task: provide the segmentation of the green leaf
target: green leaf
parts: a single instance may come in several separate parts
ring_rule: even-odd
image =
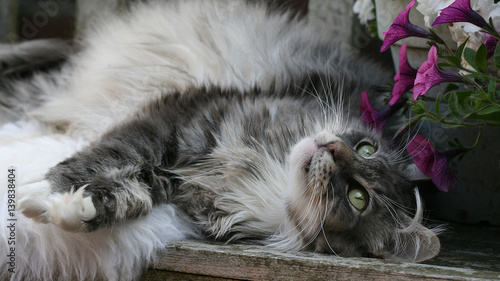
[[[475,107],[476,111],[480,110],[483,106],[483,102],[480,100],[476,100],[475,103]]]
[[[475,60],[477,69],[482,72],[485,73],[487,72],[486,67],[486,60],[487,52],[486,45],[484,44],[482,44],[478,49],[476,53]]]
[[[500,112],[500,108],[495,106],[488,106],[483,109],[477,112],[478,115],[488,115],[493,113]]]
[[[479,129],[479,131],[475,141],[473,145],[469,147],[462,144],[458,138],[456,137],[454,137],[452,143],[451,141],[449,142],[448,143],[450,147],[457,148],[462,150],[465,152],[470,151],[477,147],[478,144],[482,134],[482,129]]]
[[[435,112],[438,117],[441,118],[440,111],[440,95],[438,95],[435,103]]]
[[[482,120],[486,122],[490,125],[500,126],[500,108],[496,106],[490,105],[489,105],[478,111],[467,116],[467,119],[474,120]]]
[[[457,96],[458,108],[458,112],[462,115],[467,115],[472,113],[476,111],[477,109],[477,105],[478,101],[482,102],[474,97],[475,93],[474,91],[463,91],[461,92],[456,92]]]
[[[457,49],[456,53],[456,57],[461,61],[462,55],[465,47],[469,39],[468,37]]]
[[[437,119],[431,116],[424,116],[419,120],[423,121],[427,121],[432,122],[437,124],[440,123],[441,120],[439,119]]]
[[[469,115],[477,112],[477,104],[479,101],[482,105],[482,102],[476,98],[474,98],[475,92],[473,91],[467,91],[457,92],[453,91],[446,94],[445,97],[447,101],[449,111],[451,116],[453,116],[459,120],[462,120],[463,116]]]
[[[478,70],[476,63],[476,52],[472,49],[467,47],[464,51],[464,57],[467,62],[475,69]]]
[[[471,97],[472,99],[480,101],[489,101],[489,95],[486,93],[481,92],[477,93],[474,93]]]
[[[447,99],[448,105],[450,112],[450,114],[459,119],[461,119],[461,116],[459,112],[459,104],[458,97],[456,92],[451,92],[447,94]]]
[[[443,56],[443,57],[448,63],[437,64],[439,65],[437,66],[447,66],[460,67],[461,63],[461,59],[460,57],[452,56]]]
[[[444,121],[444,123],[441,123],[441,127],[447,129],[451,128],[455,128],[464,127],[464,125],[462,125],[462,121],[453,116],[449,114],[450,115],[447,115]]]
[[[495,100],[496,86],[496,81],[495,79],[491,79],[488,85],[488,92],[490,100],[494,101]]]
[[[488,76],[482,73],[478,72],[473,72],[475,73],[471,73],[464,75],[465,77],[473,79],[488,79]]]
[[[494,58],[495,64],[497,69],[500,69],[500,44],[497,44],[496,49],[495,47]]]
[[[417,100],[413,102],[412,101],[411,109],[412,113],[417,114],[422,114],[428,111],[425,102],[421,100]]]
[[[457,85],[453,83],[449,83],[446,87],[444,92],[449,92],[458,90],[460,87]]]

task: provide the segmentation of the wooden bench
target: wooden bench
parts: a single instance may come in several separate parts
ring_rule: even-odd
[[[184,241],[167,245],[156,265],[151,267],[145,274],[142,280],[213,280],[226,279],[249,280],[402,280],[500,280],[500,228],[457,225],[452,225],[447,233],[441,237],[442,247],[441,253],[435,258],[420,264],[394,262],[376,259],[364,258],[345,258],[328,255],[309,253],[286,253],[273,251],[261,246],[234,244],[226,245],[218,243],[194,241]]]

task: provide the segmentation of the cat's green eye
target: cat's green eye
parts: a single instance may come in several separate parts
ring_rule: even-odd
[[[350,202],[356,209],[361,210],[362,210],[367,206],[368,202],[368,195],[366,191],[364,189],[360,188],[353,188],[348,191],[348,198]]]
[[[367,143],[363,143],[357,147],[357,151],[360,156],[365,157],[369,157],[373,155],[376,151],[375,147],[372,145]]]

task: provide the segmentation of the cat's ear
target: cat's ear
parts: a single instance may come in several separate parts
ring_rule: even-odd
[[[414,164],[410,164],[405,168],[404,172],[406,176],[409,180],[413,182],[422,181],[428,181],[432,179],[428,176],[422,173],[418,167]]]
[[[399,230],[395,249],[390,254],[386,255],[387,259],[396,261],[415,262],[421,262],[435,257],[440,252],[440,241],[436,234],[431,230],[419,224],[411,231],[405,230]]]

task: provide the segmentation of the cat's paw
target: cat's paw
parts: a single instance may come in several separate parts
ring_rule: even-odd
[[[86,186],[82,186],[78,190],[63,194],[57,193],[44,198],[40,198],[40,194],[35,192],[32,196],[21,199],[19,203],[19,208],[23,215],[41,223],[52,223],[65,230],[72,231],[85,231],[85,222],[96,218],[96,210],[90,196],[84,197],[84,191]],[[50,185],[46,180],[40,182],[31,184],[26,187],[35,190],[44,190],[45,185]]]
[[[61,194],[51,200],[52,205],[50,206],[49,211],[50,221],[63,229],[70,231],[85,231],[84,224],[87,221],[94,219],[96,216],[96,210],[90,196],[85,197],[83,193],[86,186],[85,184],[76,191],[72,190],[69,193]]]

